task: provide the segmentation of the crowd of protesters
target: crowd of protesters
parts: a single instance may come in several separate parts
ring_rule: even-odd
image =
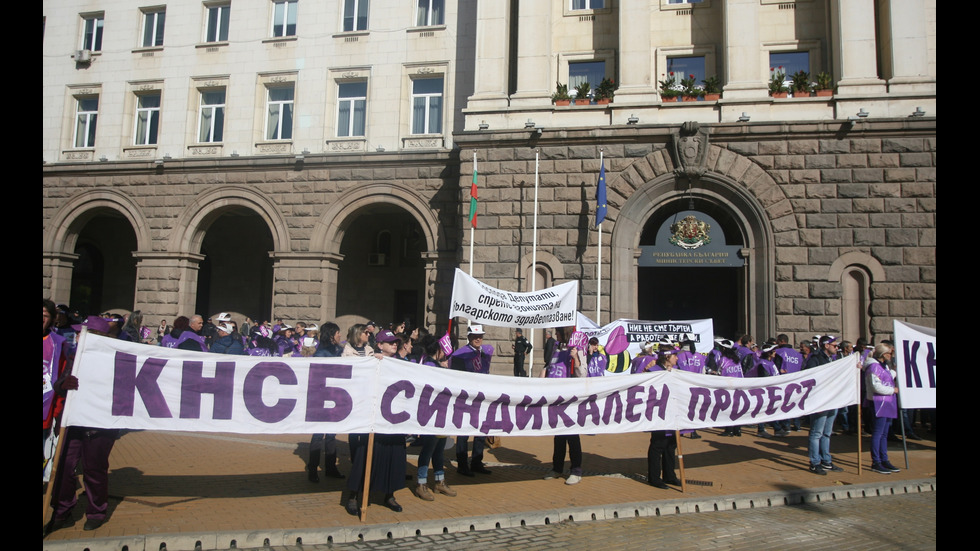
[[[129,341],[199,352],[272,357],[387,357],[435,367],[488,374],[495,347],[482,343],[485,334],[481,325],[469,325],[465,344],[455,350],[440,338],[406,320],[383,327],[373,321],[351,325],[345,333],[335,322],[287,324],[282,320],[256,322],[246,317],[240,326],[227,312],[206,319],[200,315],[182,316],[153,328],[143,325],[139,310],[125,316],[106,314],[78,319],[63,306],[44,300],[44,362],[43,427],[45,447],[50,448],[66,393],[79,387],[70,370],[81,327],[95,333]],[[874,345],[860,338],[854,345],[830,335],[817,336],[794,347],[785,333],[758,345],[750,334],[734,339],[717,338],[709,354],[697,353],[693,339],[683,335],[679,342],[645,342],[636,358],[629,358],[625,336],[613,331],[604,346],[596,338],[574,341],[588,344],[571,345],[574,327],[561,327],[547,331],[544,363],[538,375],[547,378],[592,377],[629,370],[632,374],[676,369],[708,375],[731,377],[768,377],[813,368],[854,353],[858,355],[867,433],[872,437],[872,471],[885,475],[899,470],[888,461],[887,441],[895,439],[896,395],[892,342],[884,341]],[[58,472],[52,474],[54,515],[45,533],[68,524],[76,501],[75,468],[81,462],[88,499],[84,530],[94,530],[106,521],[108,486],[108,457],[119,432],[98,428],[72,427],[67,432]],[[407,485],[406,445],[420,446],[412,493],[422,500],[432,501],[439,495],[453,497],[458,494],[446,481],[447,436],[376,434],[371,462],[371,490],[384,494],[383,504],[397,513],[403,510],[393,494]],[[368,434],[348,434],[351,465],[348,477],[339,470],[336,434],[313,434],[305,471],[309,482],[319,483],[321,470],[326,477],[347,480],[346,512],[359,516],[367,462]],[[830,439],[838,419],[845,434],[858,433],[856,406],[809,415],[809,471],[820,475],[843,470],[832,462]],[[664,489],[681,483],[674,472],[678,435],[701,438],[697,431],[651,431],[648,458],[648,484]],[[545,479],[564,477],[566,450],[571,468],[564,484],[573,485],[582,479],[582,447],[579,435],[555,436],[552,468]],[[454,435],[458,475],[470,477],[492,474],[483,461],[487,437],[462,435]],[[768,423],[755,426],[757,438],[784,437],[802,428],[804,420],[792,418]],[[516,330],[514,376],[525,376],[524,355],[532,349],[520,330]],[[740,437],[743,426],[722,427],[721,437]],[[918,439],[906,417],[907,438]],[[932,432],[936,429],[934,409],[929,418]],[[429,484],[430,464],[434,484]]]

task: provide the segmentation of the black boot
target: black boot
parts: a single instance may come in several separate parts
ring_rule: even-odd
[[[345,475],[338,470],[336,464],[336,454],[326,454],[325,456],[324,475],[328,477],[339,479],[344,479]]]
[[[360,516],[360,509],[358,497],[358,492],[351,492],[345,507],[347,513],[353,516]]]
[[[457,472],[462,475],[470,477],[474,477],[475,475],[469,467],[466,454],[461,454],[457,453]]]
[[[309,459],[306,469],[308,473],[308,480],[315,483],[319,482],[318,468],[320,457],[320,449],[312,450],[310,450]]]
[[[473,458],[471,462],[470,470],[475,473],[485,474],[488,475],[492,472],[484,466],[481,458]]]

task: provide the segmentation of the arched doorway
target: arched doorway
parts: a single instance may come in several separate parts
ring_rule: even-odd
[[[273,262],[269,254],[273,249],[273,237],[265,221],[260,215],[248,208],[240,206],[228,206],[215,211],[202,239],[200,251],[204,258],[199,267],[195,312],[205,316],[218,311],[240,312],[256,320],[272,319],[272,301]]]
[[[714,332],[733,336],[737,334],[769,335],[775,332],[775,280],[773,232],[767,211],[749,189],[724,175],[708,172],[692,183],[667,171],[635,187],[619,177],[612,184],[621,195],[628,197],[615,221],[612,238],[611,273],[612,317],[643,318],[666,319],[717,318]],[[742,267],[731,269],[711,267],[660,273],[661,281],[640,270],[638,259],[642,253],[641,240],[646,238],[647,228],[657,228],[672,216],[686,210],[706,213],[716,220],[729,245],[741,247],[736,253]],[[717,302],[719,296],[732,297],[710,311],[711,315],[690,315],[705,311],[713,296]],[[675,307],[677,313],[669,313],[659,306],[661,302]],[[683,297],[682,293],[699,293],[699,298]],[[776,185],[767,183],[768,189],[775,189]]]
[[[692,264],[690,260],[703,261],[711,257],[703,254],[682,263],[676,256],[670,260],[681,265],[644,266],[642,257],[637,273],[637,307],[640,320],[667,320],[712,319],[715,334],[731,338],[744,330],[744,325],[740,326],[745,298],[740,291],[744,288],[744,266],[730,265],[740,263],[736,252],[726,264]],[[681,222],[688,214],[700,221],[711,221],[709,234],[714,249],[734,246],[741,249],[744,245],[742,233],[727,207],[707,201],[696,201],[679,196],[658,208],[647,220],[640,239],[641,250],[681,254],[697,255],[708,246],[688,250],[674,247],[663,238],[664,228]],[[658,231],[662,236],[658,243]]]
[[[367,318],[386,326],[388,322],[408,320],[416,327],[424,322],[426,265],[422,255],[427,249],[426,239],[421,226],[412,214],[395,204],[380,202],[364,206],[350,215],[344,223],[345,232],[339,249],[344,259],[340,261],[336,290],[336,322],[344,327]]]
[[[85,314],[95,314],[108,311],[133,311],[136,286],[136,260],[132,253],[137,250],[137,237],[128,220],[118,212],[110,209],[99,209],[84,225],[79,232],[73,253],[79,256],[74,264],[72,271],[69,304],[71,308]]]

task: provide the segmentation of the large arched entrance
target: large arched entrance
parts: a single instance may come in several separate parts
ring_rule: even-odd
[[[725,264],[699,263],[712,258],[701,252],[709,246],[690,249],[677,248],[666,240],[657,240],[659,231],[663,238],[663,229],[682,222],[687,215],[693,215],[699,221],[710,220],[711,226],[709,235],[716,250],[719,245],[745,247],[742,233],[727,207],[707,201],[694,201],[688,198],[679,197],[662,205],[648,218],[640,238],[640,246],[642,251],[662,251],[673,256],[669,260],[676,263],[652,266],[644,265],[642,256],[637,271],[637,305],[639,318],[647,320],[683,320],[712,318],[715,333],[731,338],[745,329],[739,323],[744,317],[744,266],[731,266],[740,262],[737,254]],[[683,261],[687,255],[694,256]]]
[[[71,308],[85,314],[93,314],[110,311],[133,311],[136,286],[136,260],[133,255],[137,248],[137,237],[128,220],[118,212],[107,208],[101,208],[89,213],[90,217],[78,233],[74,249],[77,258],[72,269],[69,304]]]
[[[238,206],[228,206],[217,211],[202,240],[200,252],[204,257],[199,268],[195,312],[206,316],[215,312],[239,312],[256,320],[272,319],[272,295],[273,263],[269,254],[273,249],[273,237],[263,218],[249,208]]]
[[[691,181],[673,173],[669,159],[663,151],[657,151],[633,164],[643,164],[635,172],[650,174],[645,181],[618,177],[609,186],[620,195],[627,198],[615,221],[612,238],[611,273],[611,317],[658,319],[699,319],[709,317],[715,319],[715,332],[729,337],[738,334],[771,335],[775,330],[775,254],[771,216],[777,216],[789,232],[794,221],[778,186],[761,170],[741,170],[739,177],[752,177],[752,190],[726,174],[709,171]],[[705,213],[715,220],[729,245],[740,248],[736,251],[739,268],[696,267],[641,269],[639,261],[643,245],[664,222],[685,210]],[[759,193],[765,194],[765,204],[757,197]]]
[[[422,255],[427,249],[427,243],[421,226],[411,213],[392,203],[374,203],[360,208],[348,217],[340,248],[343,259],[339,264],[336,306],[337,321],[343,327],[365,318],[384,324],[394,321],[409,320],[414,327],[424,323],[425,291],[425,260]]]

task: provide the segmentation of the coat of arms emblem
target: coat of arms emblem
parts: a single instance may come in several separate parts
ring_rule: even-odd
[[[689,215],[680,221],[670,225],[671,236],[668,241],[674,245],[686,249],[695,249],[701,246],[709,244],[711,240],[709,236],[710,229],[710,225],[705,222],[698,220],[694,215]]]

